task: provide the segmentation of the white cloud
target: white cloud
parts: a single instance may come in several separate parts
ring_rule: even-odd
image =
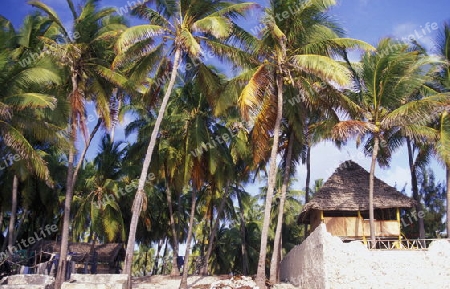
[[[416,40],[420,44],[426,49],[431,52],[433,52],[435,44],[435,40],[437,33],[437,23],[425,22],[427,23],[419,24],[408,22],[407,23],[397,24],[393,29],[392,36],[400,41],[404,43],[408,43],[412,40]]]
[[[380,170],[378,175],[377,176],[385,182],[391,186],[396,187],[398,191],[402,190],[405,185],[406,185],[406,190],[404,191],[408,194],[410,194],[411,190],[410,181],[411,183],[411,176],[409,168],[403,167],[397,165],[392,167],[387,170]]]
[[[408,23],[397,24],[399,25],[394,26],[392,33],[393,33],[393,36],[398,38],[401,40],[402,37],[406,39],[409,35],[413,35],[415,30],[416,29],[420,26],[416,24],[411,22],[406,22]]]

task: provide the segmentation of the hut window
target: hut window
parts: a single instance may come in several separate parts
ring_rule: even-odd
[[[389,208],[387,209],[375,209],[374,212],[374,216],[375,220],[396,220],[396,208]],[[367,211],[361,211],[361,216],[365,219],[369,219],[369,212]]]
[[[324,211],[324,217],[358,217],[358,215],[357,211]]]

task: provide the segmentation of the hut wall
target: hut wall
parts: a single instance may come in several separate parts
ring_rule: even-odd
[[[361,238],[364,236],[370,236],[370,227],[369,220],[364,220],[360,218],[356,217],[324,217],[324,222],[326,225],[327,231],[331,233],[333,236],[337,236],[353,238]],[[377,236],[386,237],[396,237],[400,235],[400,229],[399,225],[397,221],[387,220],[375,220],[375,231]],[[313,228],[315,228],[319,225],[317,225]]]
[[[319,210],[312,210],[310,216],[310,230],[311,232],[315,230],[322,222],[321,217],[321,211]]]
[[[280,275],[282,281],[287,281],[302,289],[312,288],[319,289],[376,288],[406,288],[410,289],[433,288],[447,288],[450,283],[450,240],[444,239],[432,242],[428,250],[369,250],[359,241],[343,243],[339,237],[333,236],[327,232],[325,224],[320,226],[300,245],[291,250],[281,262]],[[310,258],[314,258],[312,263]]]

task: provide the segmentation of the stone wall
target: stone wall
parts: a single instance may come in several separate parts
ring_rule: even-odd
[[[350,288],[447,288],[450,283],[450,242],[446,239],[435,241],[431,244],[428,250],[421,251],[417,250],[369,250],[360,242],[343,243],[338,237],[331,236],[326,230],[325,225],[321,225],[300,245],[294,248],[282,261],[280,277],[282,281],[287,281],[301,288],[333,289]]]

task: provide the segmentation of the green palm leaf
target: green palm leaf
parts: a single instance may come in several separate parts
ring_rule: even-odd
[[[19,93],[21,94],[14,95],[4,98],[3,102],[9,105],[13,105],[16,109],[21,110],[28,108],[35,109],[42,108],[46,108],[55,109],[57,101],[55,97],[40,93]]]
[[[50,175],[46,163],[35,149],[31,145],[25,137],[18,130],[7,123],[1,120],[0,121],[0,131],[2,134],[2,138],[6,145],[14,149],[21,157],[23,159],[27,161],[30,168],[38,177],[44,180],[50,180]]]
[[[131,27],[124,31],[119,38],[115,46],[118,53],[120,54],[125,52],[131,47],[138,42],[156,36],[161,35],[165,33],[165,29],[163,27],[156,25],[150,25],[139,25]]]
[[[199,57],[201,53],[201,49],[200,45],[191,33],[191,32],[186,29],[182,29],[178,38],[180,42],[180,44],[183,48],[191,57],[195,58]]]
[[[436,150],[438,154],[441,158],[443,162],[449,166],[450,166],[450,113],[446,112],[442,114],[440,121],[440,125],[439,132],[440,132],[439,139],[436,146]]]
[[[405,104],[394,110],[384,117],[381,123],[382,127],[387,129],[394,126],[405,126],[413,124],[420,122],[424,125],[432,122],[437,119],[443,108],[450,105],[450,98],[449,94],[440,94],[428,97],[415,101],[411,101]]]
[[[344,86],[349,84],[351,79],[350,74],[347,68],[326,56],[314,55],[297,55],[292,57],[292,61],[296,69],[319,76],[320,77],[329,81],[332,81],[340,85]]]
[[[209,16],[199,20],[194,23],[192,27],[193,31],[197,31],[207,33],[212,35],[217,38],[225,38],[229,36],[232,30],[232,22],[225,17],[221,16]]]
[[[48,15],[51,20],[55,22],[58,26],[58,27],[67,39],[69,39],[70,38],[68,33],[65,28],[62,22],[59,18],[56,12],[51,8],[45,4],[39,1],[29,1],[28,3],[33,6],[43,11]]]

